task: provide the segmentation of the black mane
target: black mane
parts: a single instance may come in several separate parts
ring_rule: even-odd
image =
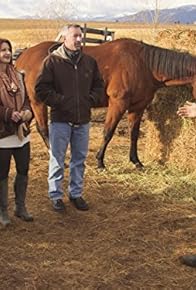
[[[144,57],[146,62],[150,67],[151,70],[155,70],[157,72],[161,74],[167,75],[169,78],[173,78],[178,79],[185,77],[190,77],[196,74],[196,57],[188,53],[178,52],[174,50],[167,49],[154,46],[143,43],[143,49]]]

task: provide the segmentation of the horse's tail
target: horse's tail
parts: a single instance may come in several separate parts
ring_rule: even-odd
[[[38,132],[41,136],[44,142],[48,149],[49,147],[49,138],[48,121],[48,108],[44,103],[38,102],[36,103],[32,103],[32,109],[34,113],[34,115],[36,122],[36,127]]]
[[[49,149],[49,140],[48,129],[47,132],[42,128],[39,127],[37,121],[36,123],[36,127],[38,132],[41,136],[47,148]]]

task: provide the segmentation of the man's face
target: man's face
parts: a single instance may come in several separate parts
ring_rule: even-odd
[[[73,51],[79,50],[81,48],[82,38],[82,32],[80,28],[70,27],[65,37],[64,42],[65,46],[69,49]]]

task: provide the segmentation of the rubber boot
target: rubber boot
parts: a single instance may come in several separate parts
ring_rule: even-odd
[[[26,208],[25,205],[26,194],[28,181],[28,177],[23,175],[17,174],[15,179],[14,186],[15,196],[15,200],[16,208],[14,213],[15,215],[16,216],[27,222],[29,222],[33,221],[33,216],[28,213]]]
[[[186,265],[192,267],[196,267],[196,254],[192,254],[194,255],[185,255],[181,257],[180,258],[181,262]]]
[[[8,226],[11,222],[9,218],[7,209],[8,205],[8,179],[5,179],[0,181],[0,222],[4,227]]]

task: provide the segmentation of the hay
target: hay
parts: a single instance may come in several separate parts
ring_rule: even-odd
[[[187,52],[188,51],[193,54],[196,54],[196,46],[195,48],[196,40],[196,31],[193,29],[183,29],[180,27],[172,29],[167,29],[161,30],[158,34],[156,38],[156,42],[160,44],[159,45],[167,48],[176,49]]]
[[[145,126],[145,135],[142,141],[144,145],[144,158],[146,161],[153,160],[158,160],[162,164],[168,163],[182,169],[195,170],[196,135],[196,120],[182,118],[178,117],[176,113],[179,106],[181,106],[187,100],[191,100],[191,92],[189,88],[181,88],[177,88],[160,90],[156,95],[152,103],[149,107],[147,113],[147,118]]]

